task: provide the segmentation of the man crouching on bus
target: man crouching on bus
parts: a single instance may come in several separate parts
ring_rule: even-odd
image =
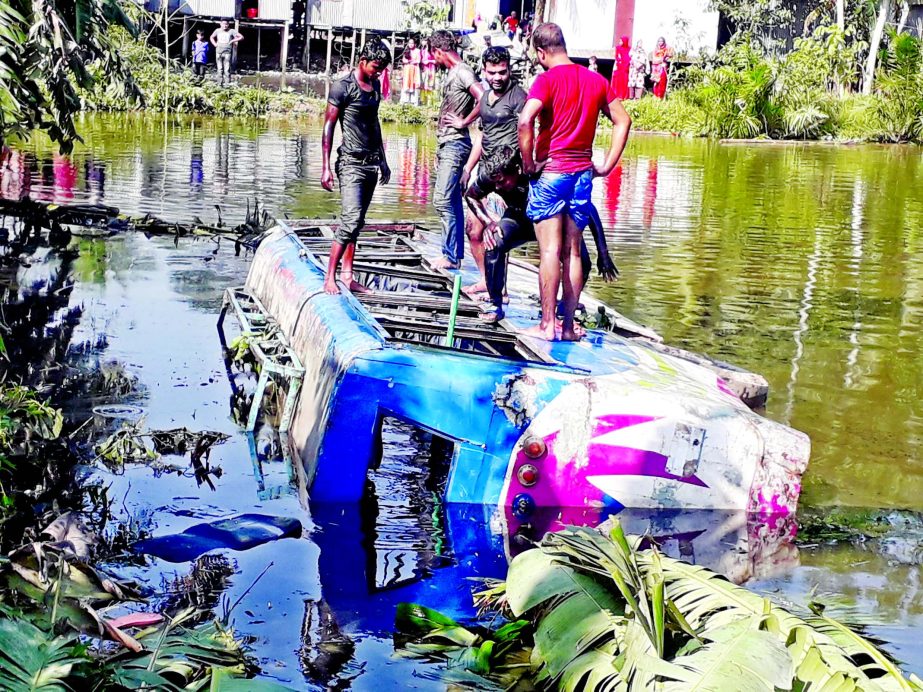
[[[379,77],[392,60],[390,51],[381,39],[373,36],[362,49],[357,67],[344,77],[331,85],[325,117],[322,141],[322,160],[323,168],[321,183],[325,190],[332,191],[334,182],[330,164],[333,135],[336,124],[341,124],[342,142],[337,151],[336,171],[340,186],[341,198],[341,219],[331,248],[324,286],[325,293],[339,294],[336,277],[341,259],[343,263],[340,280],[350,291],[365,292],[366,288],[353,279],[353,263],[357,239],[365,223],[366,214],[378,182],[389,183],[391,172],[385,157],[382,134],[378,115],[381,96]]]

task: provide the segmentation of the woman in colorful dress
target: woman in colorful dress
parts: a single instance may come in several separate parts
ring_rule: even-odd
[[[653,92],[656,97],[662,99],[665,97],[668,81],[668,73],[669,63],[673,56],[673,50],[668,47],[664,38],[660,37],[651,58],[651,76],[653,83]]]
[[[402,82],[401,103],[409,103],[415,105],[419,105],[421,81],[421,67],[422,55],[420,49],[416,45],[416,41],[412,38],[410,38],[403,53]]]
[[[424,93],[424,100],[428,101],[430,97],[435,90],[436,76],[436,66],[435,57],[431,49],[427,40],[421,52],[422,82],[422,90]]]
[[[631,53],[630,40],[628,36],[622,36],[620,43],[615,52],[615,61],[611,83],[611,87],[616,98],[624,101],[630,97],[629,88]]]
[[[634,48],[630,54],[630,64],[628,74],[628,80],[629,98],[634,99],[638,99],[642,98],[645,88],[645,79],[648,72],[648,61],[647,54],[643,47],[642,41],[638,40]]]

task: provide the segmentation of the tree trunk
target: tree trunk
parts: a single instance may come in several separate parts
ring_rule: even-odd
[[[546,0],[536,0],[536,3],[534,17],[534,25],[536,26],[541,23],[545,21],[546,4]]]
[[[837,26],[841,34],[845,34],[846,25],[845,12],[845,0],[836,0],[836,18]],[[843,97],[846,93],[847,88],[841,75],[837,75],[837,92],[840,97]]]
[[[863,93],[867,95],[872,93],[879,49],[886,24],[891,14],[893,4],[893,0],[881,0],[878,17],[870,39],[869,52],[865,69],[863,88]]]
[[[897,29],[898,34],[902,33],[906,25],[907,21],[909,17],[910,7],[908,0],[903,0],[901,4],[901,13]]]

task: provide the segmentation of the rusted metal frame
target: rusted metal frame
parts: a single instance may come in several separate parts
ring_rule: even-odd
[[[451,306],[450,299],[422,294],[409,294],[394,292],[357,293],[356,298],[364,305],[376,305],[386,307],[408,307],[418,311],[448,312]],[[476,315],[481,310],[477,304],[469,300],[464,300],[459,302],[459,312],[468,315]]]
[[[255,429],[262,401],[271,376],[276,375],[288,381],[288,388],[279,425],[279,433],[288,432],[304,374],[304,369],[297,355],[286,342],[261,302],[242,288],[232,288],[225,292],[224,302],[219,320],[219,329],[223,329],[223,322],[228,306],[232,308],[244,333],[252,334],[249,349],[260,366],[260,374],[248,417],[246,429],[251,432]],[[262,322],[263,326],[256,326],[254,317]],[[269,347],[280,352],[274,353],[268,351]],[[244,307],[244,300],[249,305]]]
[[[390,315],[375,315],[376,319],[380,321],[384,327],[413,333],[445,335],[445,325],[434,323],[419,322],[414,320],[401,319]],[[458,339],[472,339],[482,341],[491,341],[508,344],[518,344],[518,336],[501,331],[491,331],[467,325],[458,325],[454,336]]]
[[[448,275],[436,274],[432,272],[423,270],[361,262],[354,262],[354,271],[395,277],[418,281],[431,284],[435,283],[443,285],[448,292],[451,279]]]

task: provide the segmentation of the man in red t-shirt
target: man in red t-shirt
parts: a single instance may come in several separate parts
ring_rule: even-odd
[[[532,42],[538,61],[545,70],[534,82],[519,121],[519,137],[524,173],[532,177],[526,214],[535,224],[540,250],[540,272],[539,285],[542,308],[541,323],[527,330],[526,334],[549,340],[555,340],[555,311],[559,286],[563,285],[562,325],[560,336],[561,340],[578,340],[574,325],[574,315],[583,283],[580,250],[583,230],[588,223],[593,177],[607,177],[618,163],[626,144],[632,121],[619,100],[615,99],[604,77],[572,62],[569,58],[561,28],[554,23],[544,23],[534,30]],[[592,147],[600,112],[613,122],[612,140],[604,164],[595,164],[592,159]],[[534,137],[536,119],[539,119],[539,135]]]
[[[513,38],[517,29],[519,25],[519,20],[516,11],[511,11],[510,15],[504,20],[504,29],[508,32],[509,38]]]

